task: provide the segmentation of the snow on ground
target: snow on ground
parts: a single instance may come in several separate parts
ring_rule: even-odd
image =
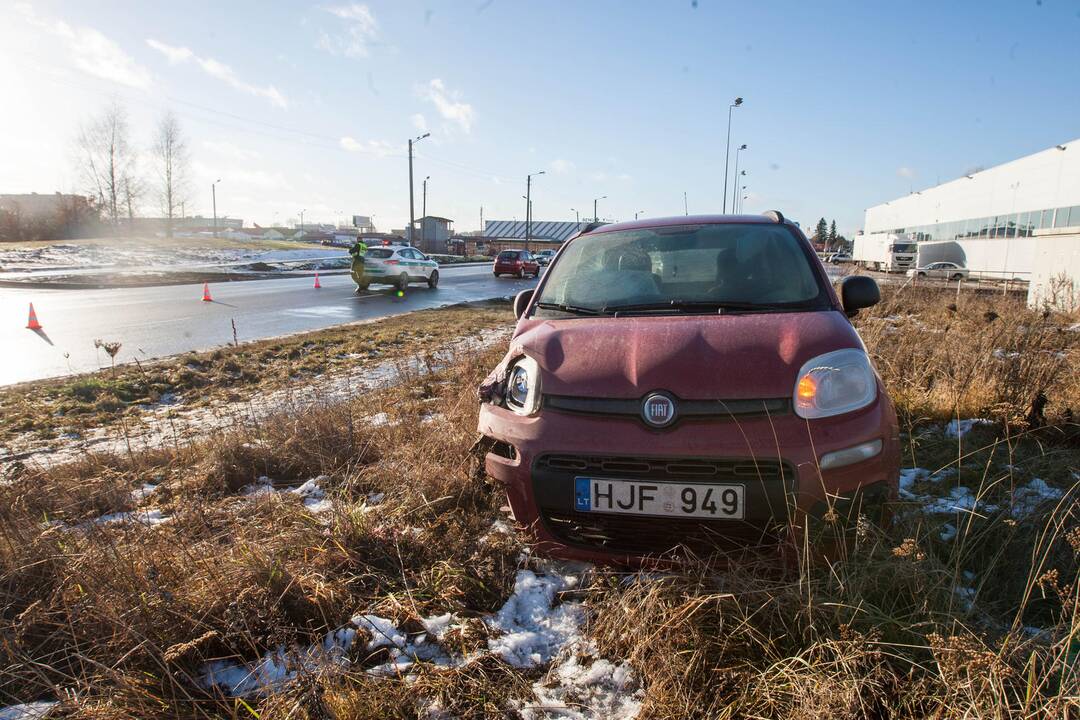
[[[628,664],[611,662],[600,657],[584,662],[573,652],[549,672],[548,677],[532,686],[537,702],[523,706],[520,711],[525,720],[544,720],[552,718],[564,718],[568,720],[585,720],[589,718],[634,718],[640,710],[642,693]]]
[[[283,492],[299,496],[305,508],[312,513],[321,513],[331,509],[332,503],[326,496],[325,486],[331,479],[326,475],[320,475],[306,481],[297,487],[279,491],[274,485],[272,480],[266,476],[260,476],[255,483],[240,488],[240,494],[252,498],[267,497]]]
[[[309,383],[295,384],[273,391],[256,394],[242,401],[188,409],[181,403],[156,405],[153,411],[138,419],[137,424],[128,423],[126,432],[121,428],[99,428],[74,441],[66,441],[54,447],[45,446],[30,433],[19,440],[19,447],[0,448],[0,462],[18,454],[25,462],[30,459],[40,465],[55,465],[76,459],[89,451],[120,454],[189,442],[232,428],[256,425],[270,415],[284,411],[299,412],[312,407],[354,399],[358,394],[393,386],[405,378],[427,375],[431,370],[452,366],[459,355],[488,347],[507,339],[510,331],[503,329],[481,331],[479,337],[470,336],[444,346],[435,352],[431,363],[419,356],[404,360],[394,360],[325,374]],[[372,428],[393,424],[388,415],[380,412],[364,418]]]
[[[58,703],[55,701],[37,701],[39,702],[24,703],[0,708],[0,720],[38,720],[43,719],[51,715],[51,712]]]
[[[95,525],[105,525],[134,522],[150,526],[154,526],[170,521],[173,517],[164,515],[161,510],[155,508],[137,509],[138,510],[105,514],[89,522]]]
[[[558,601],[560,592],[578,587],[587,566],[549,565],[544,571],[518,570],[513,592],[501,609],[484,620],[495,636],[488,639],[488,650],[465,657],[448,653],[438,642],[447,632],[458,625],[458,618],[449,613],[419,620],[425,631],[411,634],[399,629],[392,620],[370,614],[358,614],[346,625],[327,634],[321,642],[305,648],[279,648],[251,664],[228,659],[214,660],[203,667],[199,682],[203,688],[241,697],[276,691],[303,672],[320,672],[346,668],[358,637],[366,637],[365,652],[385,651],[387,661],[366,671],[375,676],[397,676],[421,662],[437,667],[459,667],[485,655],[497,655],[516,668],[527,669],[551,664],[547,678],[533,685],[536,702],[522,704],[521,711],[526,718],[633,718],[640,708],[641,692],[629,665],[596,657],[596,650],[582,635],[586,612],[581,601]]]
[[[961,438],[977,426],[986,426],[993,425],[993,421],[985,418],[976,418],[972,419],[955,419],[950,421],[945,428],[945,436],[953,438]]]

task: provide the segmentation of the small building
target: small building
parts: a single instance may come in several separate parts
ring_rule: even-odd
[[[447,241],[447,249],[450,254],[467,256],[478,255],[493,257],[503,250],[512,249],[526,249],[534,253],[545,249],[558,250],[563,242],[553,240],[541,239],[533,239],[526,243],[523,238],[505,237],[493,237],[469,235],[455,235]]]
[[[589,223],[570,221],[549,221],[533,220],[528,230],[530,239],[556,241],[560,243],[564,242],[581,231]],[[483,235],[487,237],[500,238],[519,238],[524,239],[526,235],[526,222],[522,220],[487,220],[485,224]]]
[[[416,220],[418,226],[415,230],[416,241],[411,243],[425,253],[443,253],[447,251],[447,242],[452,234],[452,219],[435,216],[426,216]],[[413,237],[413,232],[406,234],[406,239],[411,241]]]

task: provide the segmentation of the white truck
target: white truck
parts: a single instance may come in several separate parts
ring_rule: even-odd
[[[853,260],[859,267],[888,272],[904,272],[917,266],[917,243],[906,235],[889,233],[856,234],[853,246]]]

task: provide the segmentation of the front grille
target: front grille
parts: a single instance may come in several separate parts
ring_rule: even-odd
[[[725,459],[707,458],[549,454],[538,457],[533,466],[533,489],[542,521],[553,535],[566,544],[611,551],[645,554],[664,554],[681,547],[704,553],[774,544],[787,526],[795,475],[789,464],[777,459],[729,458]],[[704,484],[742,484],[745,489],[745,520],[706,520],[695,518],[662,517],[594,512],[581,513],[574,510],[574,481],[576,477],[604,477]]]
[[[764,417],[776,417],[790,412],[790,400],[786,398],[769,398],[763,399],[715,400],[677,400],[677,419],[735,420],[741,418]],[[543,405],[545,409],[575,414],[632,417],[640,419],[643,398],[599,398],[544,394]]]
[[[643,476],[652,479],[683,479],[696,481],[712,479],[718,482],[759,478],[779,481],[785,473],[785,466],[783,462],[771,459],[706,459],[606,456],[594,456],[563,454],[553,454],[540,457],[537,462],[537,468],[591,475],[616,477]]]

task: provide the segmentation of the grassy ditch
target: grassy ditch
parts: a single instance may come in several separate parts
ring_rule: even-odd
[[[558,701],[584,717],[629,716],[656,718],[1073,717],[1080,692],[1080,522],[1076,508],[1080,445],[1072,417],[1080,409],[1077,318],[1036,313],[1009,299],[965,297],[920,290],[893,294],[856,320],[900,411],[905,431],[906,498],[889,530],[863,526],[849,551],[830,561],[802,562],[792,571],[765,561],[720,569],[705,561],[662,573],[625,573],[603,568],[555,570],[527,554],[518,535],[503,530],[502,495],[483,478],[470,455],[476,416],[475,386],[502,354],[502,347],[463,352],[442,367],[389,388],[237,426],[192,444],[112,456],[89,455],[72,464],[23,470],[0,490],[0,702],[59,700],[55,717],[309,718],[394,717],[563,717],[538,710],[538,703]],[[452,663],[420,662],[385,672],[394,649],[362,626],[334,656],[292,654],[289,681],[239,698],[203,682],[207,664],[221,659],[253,665],[277,648],[323,648],[358,612],[385,618],[412,645],[427,642]],[[551,584],[549,617],[571,607],[581,612],[576,641],[534,662],[517,662],[500,649],[500,617],[528,579],[574,572],[578,582]],[[978,498],[969,511],[928,512],[937,500],[958,499],[958,487]],[[317,476],[329,503],[316,512],[298,488]],[[451,614],[446,632],[431,629],[430,618]],[[949,434],[949,420],[986,419]],[[1037,479],[1054,492],[1025,496]]]
[[[205,352],[190,353],[150,363],[127,364],[93,374],[30,383],[0,389],[0,443],[9,443],[29,434],[31,440],[46,441],[67,434],[80,435],[89,429],[114,426],[124,421],[135,421],[162,406],[181,403],[184,408],[203,407],[242,399],[294,384],[309,382],[327,374],[427,353],[451,340],[474,335],[491,328],[505,326],[513,319],[508,303],[490,302],[433,310],[425,310],[366,323],[349,325],[276,339],[252,342]]]

